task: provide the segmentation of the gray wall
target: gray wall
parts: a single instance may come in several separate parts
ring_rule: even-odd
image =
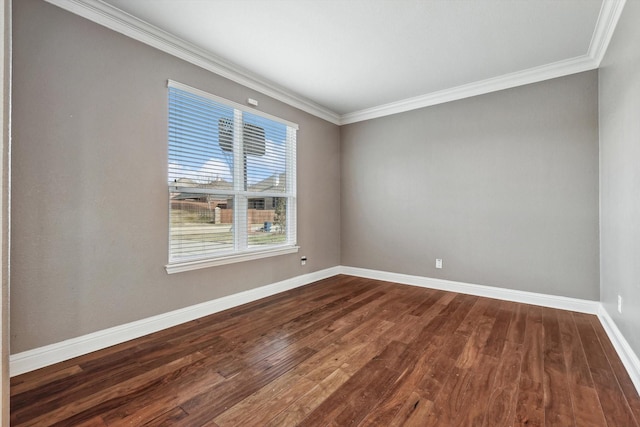
[[[340,264],[339,206],[340,176],[338,127],[88,21],[39,0],[14,1],[13,154],[12,164],[11,351],[16,353]],[[301,253],[171,275],[166,274],[168,213],[167,168],[167,97],[166,80],[170,78],[240,103],[250,97],[260,100],[260,109],[299,124],[298,143],[298,237]],[[300,266],[299,255],[308,256],[307,266]]]
[[[8,262],[9,256],[9,196],[9,163],[10,143],[9,122],[10,100],[9,93],[11,22],[11,0],[0,0],[0,7],[0,102],[0,242],[0,392],[0,425],[9,425],[10,415],[10,383],[9,360],[9,266]]]
[[[599,300],[598,180],[598,135],[597,72],[593,71],[341,127],[342,194],[341,237],[342,265],[351,266],[593,300]],[[435,258],[443,258],[444,269],[435,269]]]
[[[601,210],[601,301],[635,352],[640,356],[640,115],[640,18],[640,1],[627,1],[600,70],[599,79],[600,96]],[[623,298],[623,311],[620,315],[617,310],[617,295]]]
[[[16,353],[340,264],[595,300],[599,299],[598,181],[598,73],[590,72],[355,124],[338,127],[38,0],[14,1],[13,188],[11,316],[12,353]],[[166,186],[166,80],[170,78],[244,104],[247,97],[258,98],[262,110],[300,124],[298,139],[298,212],[300,253],[167,276],[163,268],[167,261],[168,196]],[[444,270],[433,268],[436,257],[444,259]],[[305,268],[299,265],[300,254],[310,258]]]

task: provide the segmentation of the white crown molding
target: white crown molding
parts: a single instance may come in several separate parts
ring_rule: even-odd
[[[122,34],[198,66],[249,88],[257,91],[313,115],[338,125],[340,120],[339,115],[309,100],[299,96],[276,84],[263,79],[252,73],[190,43],[99,0],[44,0],[54,5]]]
[[[603,59],[620,17],[627,0],[604,0],[602,6],[589,48],[588,55],[596,61],[599,66]]]
[[[14,376],[31,371],[95,351],[193,320],[253,301],[321,280],[339,274],[339,266],[322,270],[295,277],[275,283],[162,314],[132,322],[38,348],[15,354],[10,356],[10,375]]]
[[[340,271],[343,274],[409,285],[472,295],[540,306],[597,315],[600,304],[598,301],[594,301],[515,290],[490,286],[466,283],[426,277],[353,267],[342,266]]]
[[[435,92],[386,104],[379,106],[341,115],[340,125],[343,125],[391,115],[480,95],[555,78],[590,70],[597,68],[597,64],[591,57],[585,56],[562,61],[504,75]]]
[[[581,72],[598,68],[617,24],[626,0],[604,0],[600,12],[588,52],[582,56],[447,89],[341,115],[287,90],[200,48],[99,0],[45,0],[55,5],[139,41],[269,96],[337,125],[343,125],[386,116],[453,101]]]
[[[340,124],[343,125],[390,115],[480,95],[586,71],[598,68],[604,56],[620,16],[626,0],[604,0],[597,21],[587,54],[578,57],[549,64],[451,88],[366,109],[350,113],[344,114],[340,117]]]

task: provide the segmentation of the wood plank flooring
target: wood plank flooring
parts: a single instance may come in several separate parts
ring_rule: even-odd
[[[596,316],[346,276],[337,276],[11,379],[11,422],[13,426],[213,426],[583,426],[640,427],[640,398]]]

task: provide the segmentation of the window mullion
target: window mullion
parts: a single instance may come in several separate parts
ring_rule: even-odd
[[[296,249],[296,136],[297,125],[174,82],[169,82],[168,141],[169,233],[169,259],[168,272],[181,271],[287,253]]]
[[[296,160],[296,130],[287,126],[286,135],[286,173],[287,181],[285,185],[287,194],[286,215],[286,234],[288,243],[293,244],[297,244],[296,228],[297,230],[296,205],[297,201],[296,174],[297,169]]]
[[[234,163],[233,178],[235,195],[234,200],[234,236],[235,250],[240,251],[247,248],[247,198],[243,193],[245,189],[245,160],[243,144],[242,110],[234,109],[234,140],[233,145]]]

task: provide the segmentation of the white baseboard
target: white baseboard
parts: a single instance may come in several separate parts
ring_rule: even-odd
[[[597,313],[600,321],[615,349],[627,371],[636,389],[640,394],[640,360],[624,337],[611,317],[603,305],[600,305],[600,309]]]
[[[159,315],[27,351],[10,356],[10,375],[14,376],[57,363],[171,327],[253,301],[340,274],[348,275],[473,295],[597,315],[629,374],[636,388],[640,393],[640,361],[600,302],[507,289],[432,278],[344,266],[337,266],[331,268],[299,276],[275,283]]]
[[[522,291],[439,279],[374,270],[352,267],[342,266],[340,272],[344,274],[404,284],[454,292],[535,305],[591,314],[597,314],[600,303],[596,301],[587,300]]]
[[[327,269],[295,277],[279,282],[231,295],[166,313],[99,331],[60,342],[19,353],[10,356],[10,375],[14,376],[34,370],[95,351],[193,320],[269,296],[340,274],[340,267],[333,267]]]
[[[613,320],[600,302],[507,289],[431,278],[420,276],[415,276],[353,267],[341,266],[340,273],[349,275],[435,289],[461,293],[510,301],[597,315],[606,332],[628,373],[636,389],[640,394],[640,360],[617,327]]]

